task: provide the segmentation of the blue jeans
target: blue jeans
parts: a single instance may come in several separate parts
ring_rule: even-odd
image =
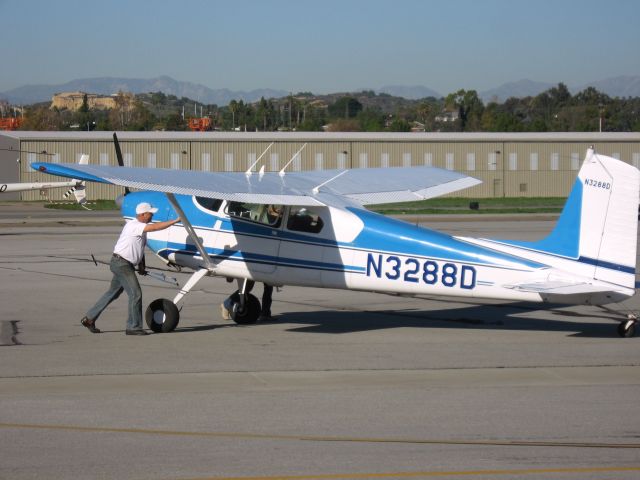
[[[128,330],[142,329],[142,292],[136,274],[135,270],[132,264],[123,259],[112,256],[110,263],[110,269],[113,275],[110,286],[107,292],[99,299],[95,305],[88,310],[86,317],[91,320],[96,320],[109,304],[119,297],[124,289],[129,297],[128,304],[128,316],[126,328]]]

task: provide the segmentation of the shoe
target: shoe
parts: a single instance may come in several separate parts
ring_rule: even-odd
[[[145,330],[141,329],[127,329],[125,332],[126,335],[148,335],[148,334]]]
[[[273,321],[273,317],[270,315],[263,315],[261,314],[258,318],[258,322],[269,322]]]
[[[99,329],[95,327],[95,320],[90,320],[86,317],[85,317],[81,320],[81,324],[85,327],[92,333],[102,333]]]
[[[220,305],[220,307],[221,315],[224,320],[231,320],[231,316],[229,310],[225,307],[224,303]]]

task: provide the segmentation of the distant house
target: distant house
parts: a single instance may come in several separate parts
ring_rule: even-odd
[[[425,124],[417,121],[413,121],[411,124],[411,132],[420,133],[420,132],[424,132],[426,131]]]
[[[435,121],[437,122],[444,123],[449,123],[457,121],[459,118],[459,113],[457,110],[451,111],[445,110],[435,117]]]

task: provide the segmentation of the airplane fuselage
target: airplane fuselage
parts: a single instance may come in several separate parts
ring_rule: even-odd
[[[436,295],[537,302],[548,300],[543,294],[508,288],[514,284],[564,278],[567,274],[542,263],[474,244],[468,240],[412,225],[402,221],[359,209],[337,209],[330,207],[286,207],[282,221],[274,225],[230,214],[228,202],[217,202],[210,208],[212,200],[178,194],[177,199],[201,239],[213,267],[212,274],[230,278],[245,278],[270,284],[349,289],[410,295]],[[167,230],[148,234],[148,246],[158,254],[173,263],[195,269],[204,268],[204,262],[184,229],[178,225]],[[154,220],[162,221],[175,215],[163,194],[143,192],[145,201],[150,201],[160,209]],[[563,298],[570,303],[609,303],[611,299],[601,299],[595,294]],[[316,218],[315,226],[295,225],[294,214],[300,210]],[[139,202],[138,194],[127,195],[123,210],[124,217],[132,218],[131,208]]]

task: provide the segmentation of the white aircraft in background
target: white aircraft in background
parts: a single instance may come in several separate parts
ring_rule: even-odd
[[[64,198],[68,198],[72,193],[79,204],[84,206],[86,202],[85,181],[75,179],[70,181],[56,182],[35,182],[13,183],[0,184],[0,193],[7,193],[37,190],[43,192],[53,188],[68,188],[64,195]],[[83,154],[78,163],[80,165],[86,165],[89,161],[89,155]]]
[[[632,166],[589,149],[557,224],[547,238],[532,242],[451,236],[367,211],[363,205],[426,199],[476,185],[480,181],[455,172],[429,167],[356,169],[296,172],[260,173],[210,172],[43,163],[34,163],[31,167],[45,173],[145,190],[125,194],[120,203],[124,218],[134,218],[136,204],[147,201],[159,209],[153,221],[163,221],[179,215],[182,222],[163,231],[148,233],[148,247],[167,263],[195,270],[193,274],[173,300],[157,299],[150,304],[145,315],[148,326],[156,332],[171,332],[178,324],[180,315],[177,304],[206,275],[238,280],[239,295],[234,295],[231,316],[238,323],[256,323],[260,310],[259,300],[248,292],[251,280],[276,286],[289,285],[357,290],[406,295],[424,295],[567,304],[605,305],[622,301],[635,295],[636,259],[640,171]],[[618,333],[626,338],[635,334],[636,316],[630,315],[619,322]]]

